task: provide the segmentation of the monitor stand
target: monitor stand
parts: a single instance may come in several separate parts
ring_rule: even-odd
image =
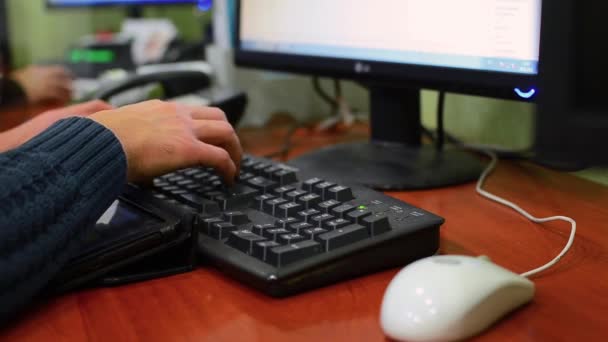
[[[420,100],[420,89],[393,88],[382,86],[370,86],[371,102],[371,141],[335,145],[320,149],[292,160],[291,164],[304,170],[308,170],[325,178],[347,184],[356,184],[368,186],[380,190],[428,189],[460,184],[476,180],[483,170],[481,161],[472,154],[456,148],[438,148],[433,145],[422,145],[422,134]]]

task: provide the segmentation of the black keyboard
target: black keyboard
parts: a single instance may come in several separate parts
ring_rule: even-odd
[[[196,168],[182,170],[154,179],[153,195],[175,205],[182,206],[194,213],[194,227],[199,232],[198,241],[202,262],[206,262],[242,282],[272,296],[281,297],[384,269],[401,266],[418,259],[435,254],[439,247],[439,227],[445,220],[433,214],[368,188],[338,184],[333,180],[323,179],[285,164],[249,156],[243,159],[241,173],[237,184],[229,188],[225,187],[219,176],[210,169]]]

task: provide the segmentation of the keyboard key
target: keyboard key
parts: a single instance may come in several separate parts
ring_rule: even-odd
[[[263,207],[263,211],[273,216],[277,216],[278,217],[276,214],[278,207],[281,205],[289,202],[288,200],[281,198],[275,198],[264,202]]]
[[[214,188],[208,185],[204,185],[200,184],[198,185],[200,186],[193,191],[206,198],[210,198],[208,196],[208,193],[216,191]]]
[[[160,178],[164,180],[168,180],[170,178],[178,175],[179,174],[175,172],[173,173],[169,173],[164,175],[158,178]]]
[[[169,182],[174,183],[185,179],[185,177],[181,175],[177,174],[176,175],[169,177],[166,180]]]
[[[340,205],[341,205],[341,203],[335,200],[327,200],[329,201],[322,202],[317,205],[317,209],[324,213],[331,213],[331,210],[336,207]]]
[[[240,176],[239,177],[239,181],[241,181],[243,182],[255,177],[256,176],[252,173],[246,172],[241,172]]]
[[[291,170],[283,169],[272,174],[271,178],[279,183],[279,184],[284,185],[296,183],[298,181],[296,172]]]
[[[339,206],[338,206],[331,210],[332,214],[340,218],[346,218],[346,214],[357,209],[358,208],[354,206],[349,204],[343,204]]]
[[[281,227],[278,227],[273,224],[254,224],[252,228],[252,232],[260,236],[266,236],[265,232],[266,230],[279,228]]]
[[[165,186],[161,188],[160,189],[164,192],[169,192],[177,190],[181,190],[180,188],[174,185],[169,185],[171,186]]]
[[[326,181],[325,181],[315,185],[313,188],[313,192],[319,195],[324,199],[326,200],[333,199],[328,197],[328,190],[331,188],[336,186],[338,184]]]
[[[333,220],[324,222],[323,228],[332,231],[334,230],[343,228],[351,224],[351,222],[345,219],[340,218]]]
[[[304,222],[308,222],[308,220],[314,216],[321,214],[318,210],[314,209],[309,209],[302,211],[297,214]]]
[[[299,197],[296,202],[299,203],[306,209],[310,209],[316,207],[316,205],[322,201],[322,199],[319,195],[315,194],[310,194]]]
[[[221,178],[217,175],[212,175],[206,179],[207,184],[208,183],[211,183],[219,181],[221,182]]]
[[[263,177],[255,177],[248,180],[247,181],[248,185],[261,191],[264,193],[268,193],[278,185],[279,184],[275,182],[267,179]]]
[[[175,183],[177,185],[181,187],[185,187],[186,185],[193,184],[194,182],[193,180],[189,179],[185,179],[180,181],[179,181]]]
[[[181,194],[176,194],[172,196],[176,200],[193,208],[200,213],[213,214],[219,213],[220,209],[219,205],[215,202],[204,198],[195,194],[189,193],[185,193]]]
[[[203,219],[198,225],[198,230],[204,234],[209,235],[209,230],[211,225],[216,223],[220,223],[224,221],[222,219],[217,217],[212,217],[214,218],[209,218]]]
[[[194,191],[202,187],[202,185],[198,183],[193,183],[191,184],[186,185],[185,184],[184,189],[191,191]]]
[[[269,179],[277,181],[277,180],[273,178],[274,173],[275,173],[282,170],[282,167],[275,165],[276,166],[271,166],[263,170],[261,176],[265,177]]]
[[[268,229],[263,231],[264,235],[263,236],[268,239],[270,240],[277,241],[278,237],[285,234],[290,234],[291,232],[284,228],[275,228],[273,229]]]
[[[309,192],[313,192],[313,189],[315,185],[320,183],[324,181],[323,180],[319,178],[313,178],[308,180],[307,180],[302,183],[302,189],[305,191]]]
[[[208,178],[213,177],[211,176],[213,175],[208,172],[201,172],[203,173],[199,173],[191,177],[197,181],[206,182]]]
[[[345,202],[354,199],[351,188],[343,186],[336,186],[327,190],[327,194],[324,198],[328,199],[327,198],[339,201],[340,202]]]
[[[296,233],[301,234],[302,231],[306,229],[314,228],[314,226],[312,224],[304,222],[299,222],[297,223],[289,224],[288,229]]]
[[[195,168],[191,168],[193,169],[187,169],[182,171],[181,173],[186,176],[190,177],[194,176],[198,174],[204,173],[205,171]]]
[[[295,186],[282,186],[277,188],[276,188],[273,190],[274,194],[275,194],[280,197],[286,198],[286,194],[297,189],[296,188]]]
[[[202,196],[207,198],[211,200],[215,200],[218,197],[224,196],[224,193],[216,190],[217,191],[213,191],[205,192]]]
[[[227,210],[242,209],[248,207],[255,197],[257,195],[260,193],[259,190],[240,184],[238,184],[226,189],[223,196],[219,196],[215,198],[215,199],[223,210]]]
[[[301,234],[305,236],[306,238],[311,240],[315,240],[317,236],[328,232],[328,230],[322,228],[316,227],[315,228],[311,228],[302,230]]]
[[[356,224],[352,224],[352,225],[323,234],[317,236],[316,239],[323,246],[325,251],[331,251],[365,239],[369,237],[367,230],[364,226]]]
[[[228,238],[230,233],[236,230],[237,230],[237,228],[234,224],[227,222],[217,222],[219,223],[214,223],[209,226],[209,233],[208,235],[218,240],[223,240]]]
[[[228,211],[223,214],[223,217],[226,222],[229,222],[237,226],[238,226],[251,222],[245,213],[244,213],[240,211]]]
[[[282,204],[277,207],[279,208],[275,208],[274,216],[284,218],[297,215],[298,212],[302,211],[302,209],[304,209],[302,205],[296,203],[290,202],[288,203]]]
[[[305,236],[295,233],[292,233],[288,234],[284,234],[279,236],[277,242],[281,244],[291,244],[299,242],[305,240]]]
[[[276,221],[275,225],[279,228],[288,228],[291,224],[300,222],[294,217],[288,217],[286,218],[280,219]]]
[[[254,209],[261,211],[263,211],[263,206],[266,201],[276,198],[276,197],[270,194],[263,194],[265,195],[261,195],[254,198]]]
[[[265,176],[264,170],[270,167],[272,167],[272,164],[264,162],[261,162],[252,167],[252,171],[251,172],[259,176]]]
[[[268,252],[266,260],[267,262],[276,267],[282,267],[287,265],[316,255],[322,252],[322,248],[320,244],[312,240],[308,240],[292,244],[271,248]]]
[[[323,227],[324,223],[331,220],[335,219],[335,217],[329,214],[323,214],[312,217],[308,222],[311,224],[316,227]]]
[[[255,242],[253,245],[253,256],[260,260],[265,261],[267,260],[268,252],[271,248],[279,247],[281,245],[280,244],[274,241],[263,241],[261,242]]]
[[[300,197],[310,194],[306,191],[302,190],[293,190],[295,191],[288,192],[285,196],[285,198],[293,202],[296,202]]]
[[[252,232],[248,230],[243,230],[239,231],[235,231],[230,233],[227,244],[247,254],[253,254],[253,245],[257,242],[267,241],[264,237],[257,235]]]
[[[261,162],[259,162],[253,159],[246,159],[248,160],[243,160],[241,164],[241,168],[244,170],[249,170],[254,169],[252,168]]]
[[[353,222],[361,224],[362,220],[366,217],[372,215],[372,211],[369,209],[362,206],[357,209],[353,211],[348,212],[346,215],[346,219],[353,221]]]
[[[381,234],[385,233],[391,230],[389,219],[385,213],[378,213],[373,215],[365,217],[362,221],[361,224],[365,226],[368,230],[370,236],[377,236]]]
[[[174,190],[172,190],[169,192],[171,195],[175,195],[175,196],[188,193],[188,191],[184,189],[180,188]]]
[[[171,186],[171,184],[164,180],[160,178],[156,178],[155,180],[154,178],[153,185],[156,187],[160,188],[164,187]]]

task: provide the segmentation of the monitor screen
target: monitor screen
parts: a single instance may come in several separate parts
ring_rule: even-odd
[[[93,6],[116,5],[153,5],[176,4],[194,4],[198,2],[197,0],[47,0],[47,2],[50,6],[61,7],[74,7]]]
[[[536,75],[538,70],[541,11],[541,0],[343,0],[318,0],[296,1],[274,0],[241,0],[240,48],[244,51],[380,62],[498,72],[522,75]]]

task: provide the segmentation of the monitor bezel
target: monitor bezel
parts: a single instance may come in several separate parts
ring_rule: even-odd
[[[293,54],[252,51],[243,49],[240,30],[241,14],[241,0],[237,0],[235,51],[235,62],[238,66],[292,73],[346,79],[357,81],[363,84],[379,84],[398,87],[431,89],[459,93],[530,102],[535,102],[536,95],[529,99],[524,99],[516,94],[515,87],[524,90],[537,89],[538,74],[533,75],[455,68],[394,63],[324,57],[317,57]],[[361,67],[357,68],[358,63],[363,63],[370,72],[360,72]]]

